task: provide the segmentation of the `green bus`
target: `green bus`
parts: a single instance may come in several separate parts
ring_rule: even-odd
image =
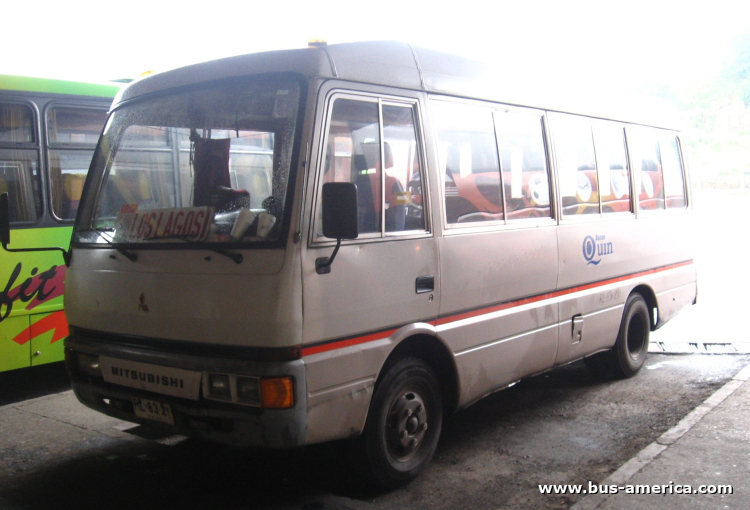
[[[95,147],[105,122],[108,109],[120,87],[115,84],[88,83],[16,76],[0,74],[0,193],[8,192],[13,243],[9,248],[23,248],[68,245],[83,185]],[[64,360],[62,339],[69,333],[64,311],[63,296],[66,267],[60,254],[50,251],[15,253],[1,251],[0,256],[0,372]]]

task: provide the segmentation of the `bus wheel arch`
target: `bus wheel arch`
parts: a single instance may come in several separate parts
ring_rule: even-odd
[[[455,380],[456,373],[450,353],[437,339],[428,335],[415,335],[401,341],[388,356],[378,376],[369,408],[363,433],[356,444],[357,464],[366,469],[362,474],[384,487],[393,488],[403,485],[419,475],[428,465],[436,451],[445,413],[454,411],[457,392]]]
[[[409,357],[419,358],[429,365],[437,377],[441,392],[444,413],[449,416],[457,409],[458,397],[458,374],[453,356],[449,349],[440,340],[433,336],[422,334],[416,334],[401,341],[391,352],[384,363],[375,384],[376,390],[388,369],[402,358]]]
[[[641,293],[635,288],[626,300],[616,342],[610,350],[595,354],[584,359],[587,368],[595,375],[602,378],[629,378],[637,374],[645,363],[649,346],[649,333],[653,328],[655,300],[653,293],[649,298],[648,293]]]
[[[637,293],[643,298],[647,305],[650,319],[650,330],[653,331],[657,329],[659,325],[658,322],[659,317],[658,308],[658,302],[655,294],[653,290],[649,285],[641,284],[632,290],[629,297]]]

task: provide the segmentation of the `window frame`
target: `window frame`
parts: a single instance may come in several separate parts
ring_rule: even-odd
[[[556,183],[556,174],[551,163],[552,159],[548,137],[548,122],[545,110],[532,107],[524,107],[464,98],[457,98],[431,94],[428,98],[434,141],[440,140],[436,122],[434,122],[435,112],[432,106],[434,102],[462,105],[473,108],[484,108],[490,114],[493,126],[493,136],[500,174],[501,192],[501,197],[503,205],[503,220],[497,220],[460,223],[448,223],[445,202],[445,174],[438,168],[440,207],[443,235],[459,235],[504,230],[512,230],[550,226],[556,226],[558,212]],[[526,115],[538,118],[540,124],[549,190],[549,201],[550,215],[545,217],[537,217],[508,219],[501,158],[498,145],[496,117],[498,113],[512,113]],[[433,155],[434,161],[440,161],[439,154],[435,152]],[[435,146],[432,151],[439,151],[439,147]]]
[[[81,152],[90,150],[91,154],[89,161],[89,166],[85,171],[87,176],[101,133],[106,125],[110,108],[103,104],[98,105],[82,101],[54,101],[46,103],[42,115],[42,129],[44,140],[45,173],[46,181],[45,191],[48,198],[44,201],[50,205],[48,209],[50,218],[58,224],[71,225],[75,222],[75,217],[68,219],[59,217],[53,207],[54,185],[52,174],[52,151],[63,152]],[[105,121],[102,125],[96,142],[90,145],[86,143],[66,143],[50,141],[50,112],[57,108],[97,110],[105,112]]]
[[[554,117],[571,117],[575,119],[579,119],[588,126],[591,134],[594,151],[594,160],[596,167],[598,202],[599,214],[563,214],[562,194],[558,189],[559,200],[558,207],[560,211],[560,220],[562,224],[582,222],[587,222],[617,219],[635,218],[636,199],[634,193],[634,178],[630,156],[631,152],[627,137],[629,124],[618,121],[598,118],[564,112],[553,112],[548,112],[552,117],[552,124],[554,124]],[[629,206],[629,211],[619,211],[605,212],[601,194],[601,177],[600,158],[597,141],[597,130],[617,130],[622,136],[621,140],[626,171],[628,176]],[[550,129],[551,142],[554,147],[554,155],[556,182],[555,186],[560,187],[560,173],[556,144],[553,125]]]
[[[678,214],[688,209],[690,205],[687,189],[688,173],[687,175],[684,155],[678,131],[655,127],[632,124],[628,124],[625,128],[628,147],[628,163],[631,169],[631,194],[637,217],[648,217],[669,214]],[[632,158],[639,156],[630,147],[636,144],[630,143],[644,134],[651,137],[655,140],[659,151],[658,155],[660,160],[660,173],[662,181],[663,207],[655,209],[641,209],[640,204],[640,193],[641,181],[635,182],[635,173]],[[677,208],[667,208],[666,190],[664,188],[664,178],[662,150],[662,140],[666,137],[674,137],[677,141],[682,171],[685,206]],[[637,192],[639,196],[636,196],[636,186],[638,186]]]
[[[28,142],[4,142],[0,141],[0,149],[7,150],[12,150],[35,151],[38,175],[38,185],[37,196],[35,197],[32,183],[31,196],[39,201],[41,208],[36,218],[32,220],[24,221],[13,221],[9,224],[11,229],[35,227],[40,224],[44,223],[47,211],[46,182],[46,161],[43,156],[43,136],[39,106],[34,101],[0,94],[0,104],[17,105],[27,107],[30,111],[32,124],[31,129],[32,141]]]
[[[414,123],[414,132],[419,154],[420,176],[422,182],[422,200],[424,229],[386,232],[384,203],[385,189],[383,184],[385,172],[381,170],[381,203],[380,232],[370,232],[359,235],[356,239],[342,240],[342,245],[381,242],[391,240],[432,237],[435,231],[432,227],[429,186],[426,159],[426,148],[422,118],[421,102],[417,97],[397,96],[391,94],[349,89],[333,88],[324,97],[324,108],[321,120],[317,163],[315,167],[314,189],[311,195],[312,204],[309,225],[309,237],[308,246],[313,247],[335,245],[337,240],[318,235],[318,221],[322,214],[321,205],[323,174],[334,102],[341,99],[373,103],[377,105],[378,115],[381,163],[384,159],[383,120],[383,106],[393,106],[411,109]]]
[[[688,180],[689,174],[686,167],[685,154],[682,148],[682,142],[678,132],[662,130],[660,130],[659,137],[660,152],[662,149],[662,143],[670,143],[673,139],[676,143],[677,153],[677,158],[680,166],[680,170],[682,177],[682,195],[684,203],[681,207],[669,207],[665,188],[665,211],[669,214],[679,213],[686,210],[690,207],[690,196],[688,190]],[[662,175],[664,179],[663,167],[662,169]],[[662,160],[663,163],[663,155]]]

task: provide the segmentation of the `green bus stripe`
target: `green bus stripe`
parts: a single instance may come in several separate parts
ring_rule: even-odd
[[[114,97],[120,89],[120,86],[103,84],[79,82],[44,78],[36,78],[19,76],[5,75],[0,74],[0,90],[11,90],[32,92],[87,96]]]

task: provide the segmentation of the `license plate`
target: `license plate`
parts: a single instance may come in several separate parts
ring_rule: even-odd
[[[151,400],[138,398],[132,398],[132,400],[135,416],[137,417],[174,425],[174,418],[169,404]]]

